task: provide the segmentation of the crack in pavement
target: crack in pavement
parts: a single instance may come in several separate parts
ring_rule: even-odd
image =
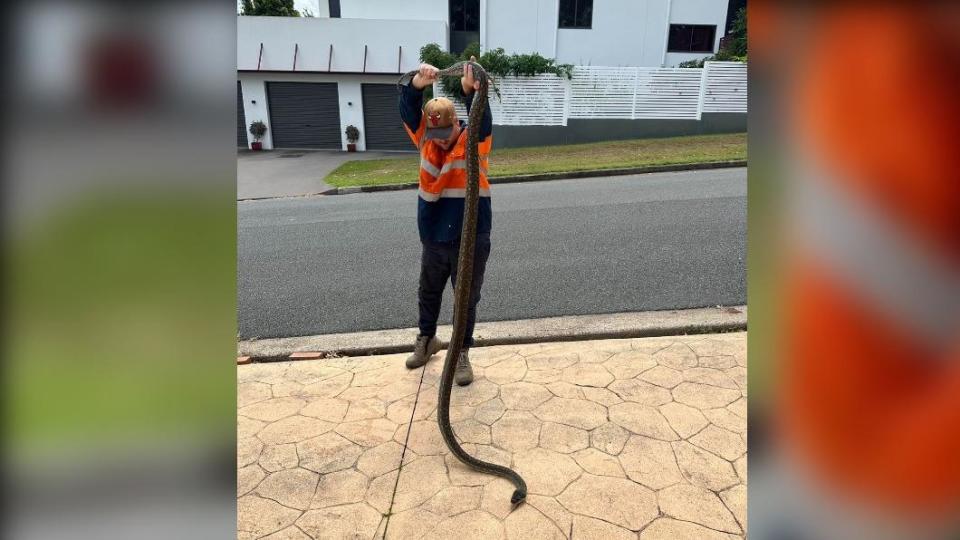
[[[421,392],[426,369],[426,365],[421,370],[421,375],[417,390],[416,395],[408,423],[408,428],[405,437],[397,471],[397,476],[391,497],[389,506],[385,516],[386,520],[384,527],[382,539],[386,538],[395,498],[399,483],[399,480],[401,475],[410,434],[412,430],[413,423]]]

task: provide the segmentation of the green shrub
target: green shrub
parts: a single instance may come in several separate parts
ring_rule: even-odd
[[[472,56],[478,59],[482,57],[479,42],[472,42],[464,49],[460,56],[460,58],[465,60],[470,58]]]
[[[346,126],[345,133],[349,142],[352,143],[358,142],[360,135],[358,128],[352,125]]]
[[[486,51],[479,59],[480,64],[490,73],[501,76],[504,76],[510,73],[512,68],[511,57],[505,53],[504,48],[498,48]]]
[[[421,48],[420,54],[421,62],[428,63],[442,70],[462,60],[467,60],[472,56],[477,57],[478,61],[489,74],[495,77],[501,77],[509,75],[526,76],[532,76],[544,73],[550,73],[571,78],[573,66],[569,64],[555,64],[555,60],[545,58],[536,53],[519,55],[515,54],[511,55],[506,54],[503,48],[491,49],[480,55],[480,43],[474,42],[467,46],[459,57],[443,50],[439,45],[434,43],[428,44]],[[448,95],[458,96],[461,90],[460,77],[441,77],[440,84]],[[494,91],[497,91],[494,80]]]
[[[438,44],[430,43],[422,47],[420,51],[420,56],[421,62],[430,64],[440,69],[444,69],[455,63],[458,59],[454,55],[442,49]]]
[[[267,132],[267,125],[262,121],[258,120],[251,123],[249,127],[249,131],[254,137],[256,141],[260,141]]]

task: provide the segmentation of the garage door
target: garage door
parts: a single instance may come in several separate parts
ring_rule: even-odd
[[[237,85],[237,141],[238,147],[248,147],[246,122],[245,117],[242,94],[241,84],[238,80]]]
[[[403,127],[398,108],[398,90],[396,84],[362,84],[362,93],[366,150],[416,150]]]
[[[277,148],[327,148],[338,149],[342,148],[337,83],[309,83],[267,82],[267,89],[273,144]]]

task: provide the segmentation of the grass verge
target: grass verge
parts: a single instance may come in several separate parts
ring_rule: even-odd
[[[747,133],[727,134],[616,141],[571,145],[499,149],[495,149],[490,156],[490,177],[557,172],[612,169],[631,167],[741,160],[747,158]],[[350,161],[342,165],[325,178],[325,182],[336,187],[347,187],[398,184],[416,182],[419,159],[418,155],[386,159]]]

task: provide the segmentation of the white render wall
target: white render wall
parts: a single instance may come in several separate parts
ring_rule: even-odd
[[[594,0],[592,29],[558,29],[558,45],[557,62],[589,66],[639,66],[652,67],[661,66],[667,31],[667,0]]]
[[[272,133],[266,97],[266,81],[299,82],[311,82],[315,83],[334,82],[338,84],[340,127],[342,150],[346,150],[347,146],[345,130],[348,125],[354,125],[360,130],[361,136],[357,143],[357,151],[366,150],[365,141],[366,133],[363,112],[361,87],[362,83],[393,84],[397,82],[397,75],[324,74],[310,73],[255,73],[247,72],[238,74],[243,94],[245,117],[248,125],[256,120],[261,120],[268,125],[268,131],[263,140],[263,148],[273,149]]]
[[[554,58],[556,53],[556,35],[559,13],[558,0],[481,0],[481,43],[483,50],[501,47],[509,54],[518,53],[531,53],[536,52],[548,58]]]
[[[447,24],[442,21],[387,20],[330,18],[262,17],[238,16],[237,21],[237,71],[257,70],[261,42],[263,49],[260,71],[292,71],[295,47],[299,46],[296,65],[296,71],[327,71],[329,61],[332,72],[364,72],[364,47],[367,46],[366,73],[398,73],[398,56],[401,71],[413,70],[419,63],[419,49],[426,43],[447,43]],[[333,47],[332,60],[329,52],[331,43]]]
[[[340,0],[342,18],[384,19],[403,20],[430,20],[447,22],[449,15],[449,0]],[[319,0],[321,4],[326,4],[328,0]]]
[[[483,50],[501,46],[509,53],[537,53],[562,63],[589,66],[674,66],[683,61],[704,57],[710,54],[665,53],[669,24],[709,24],[717,26],[715,51],[724,32],[728,0],[595,0],[591,29],[558,29],[559,0],[480,0],[480,39]],[[295,43],[300,45],[296,70],[326,71],[330,44],[334,46],[332,71],[362,72],[364,44],[368,47],[366,72],[397,72],[398,46],[402,46],[401,70],[412,69],[418,62],[419,48],[426,43],[437,43],[446,48],[448,41],[448,0],[341,0],[341,18],[238,17],[238,70],[256,69],[260,41],[265,43],[261,69],[287,71],[292,69]]]
[[[657,67],[662,65],[673,66],[685,60],[706,57],[710,54],[691,54],[665,53],[669,24],[711,24],[717,26],[715,51],[725,30],[727,0],[594,0],[592,27],[588,29],[559,29],[559,0],[481,0],[481,44],[484,50],[501,46],[509,53],[526,53],[537,52],[548,58],[556,58],[558,62],[576,65]]]
[[[244,113],[246,124],[248,147],[253,141],[253,137],[249,132],[249,128],[252,123],[259,120],[264,122],[268,129],[262,140],[263,148],[273,149],[272,135],[264,79],[258,76],[251,76],[239,72],[238,77],[241,85]]]

